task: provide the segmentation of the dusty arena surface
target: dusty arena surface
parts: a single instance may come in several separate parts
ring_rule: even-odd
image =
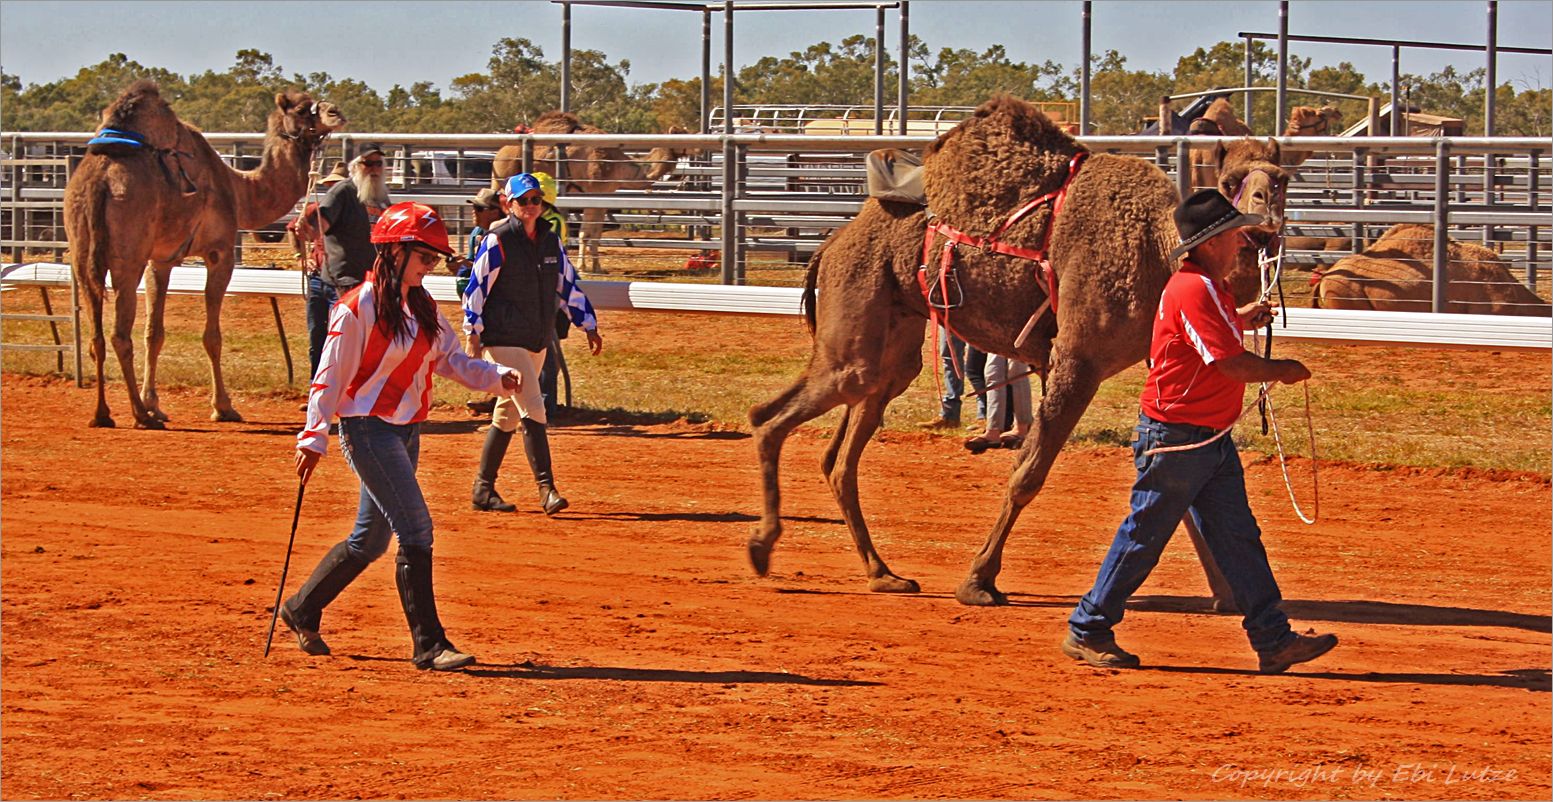
[[[897,572],[923,582],[920,596],[871,595],[817,466],[824,437],[801,429],[785,457],[787,531],[768,579],[753,577],[741,546],[754,525],[758,485],[749,437],[721,425],[590,419],[555,428],[556,469],[574,506],[553,521],[532,510],[520,456],[501,484],[525,509],[510,515],[471,512],[466,501],[480,437],[463,413],[441,408],[427,426],[420,474],[437,523],[438,597],[452,638],[481,659],[476,669],[442,676],[413,671],[388,560],[375,564],[324,616],[333,658],[304,657],[282,627],[268,660],[261,656],[295,496],[290,444],[300,420],[294,397],[239,396],[247,424],[209,424],[204,392],[166,391],[173,432],[86,429],[92,394],[66,381],[5,375],[3,393],[3,797],[8,798],[1113,798],[1547,798],[1550,791],[1549,483],[1542,476],[1325,466],[1319,525],[1303,527],[1291,514],[1275,460],[1247,454],[1249,487],[1295,624],[1342,637],[1330,656],[1281,676],[1259,676],[1236,618],[1209,612],[1202,577],[1181,537],[1131,607],[1119,636],[1146,662],[1143,671],[1098,671],[1067,661],[1056,648],[1069,610],[1090,581],[1124,508],[1131,463],[1122,448],[1074,448],[1060,458],[1047,489],[1017,527],[1001,582],[1013,604],[1000,610],[963,607],[951,595],[991,523],[1012,454],[968,455],[950,439],[889,432],[865,456],[862,497],[883,553]],[[357,490],[334,448],[305,496],[289,589],[345,531]]]

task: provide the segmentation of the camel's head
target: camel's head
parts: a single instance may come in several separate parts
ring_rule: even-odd
[[[306,92],[286,91],[275,94],[276,109],[270,116],[269,127],[271,132],[287,139],[300,141],[310,149],[314,149],[332,132],[344,127],[346,120],[333,103],[316,101]]]
[[[104,109],[102,116],[102,127],[130,131],[139,134],[150,146],[160,149],[173,149],[177,145],[181,123],[167,102],[160,94],[158,84],[148,79],[141,79],[132,84]]]
[[[1340,126],[1343,118],[1341,113],[1336,107],[1324,106],[1319,109],[1307,106],[1296,106],[1291,111],[1284,136],[1328,136],[1335,127]]]
[[[1282,226],[1289,174],[1279,163],[1281,152],[1279,145],[1273,139],[1259,140],[1247,138],[1215,146],[1214,160],[1218,168],[1219,190],[1242,212],[1260,215],[1265,219],[1262,225],[1245,229],[1249,238],[1256,247],[1267,247]]]

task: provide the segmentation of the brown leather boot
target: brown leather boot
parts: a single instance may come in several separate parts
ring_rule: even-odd
[[[1138,668],[1140,664],[1139,658],[1118,646],[1113,638],[1089,640],[1080,640],[1070,632],[1061,644],[1062,653],[1073,659],[1084,662],[1094,667],[1123,669]]]

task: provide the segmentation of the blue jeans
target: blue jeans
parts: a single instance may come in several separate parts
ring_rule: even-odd
[[[420,424],[396,425],[372,416],[340,418],[339,427],[341,447],[347,462],[361,481],[357,520],[348,540],[348,548],[354,556],[371,562],[386,551],[392,535],[397,533],[401,546],[432,547],[433,529],[428,508],[415,475],[418,462]]]
[[[557,380],[560,369],[557,353],[560,347],[560,340],[555,340],[547,351],[545,364],[539,376],[539,384],[545,407],[547,420],[552,421],[556,419],[558,407]]]
[[[988,359],[987,353],[967,344],[965,348],[965,354],[964,367],[966,375],[972,386],[979,394],[977,398],[977,420],[985,420],[987,416],[988,395],[985,391],[986,384],[984,376],[986,363]]]
[[[1276,650],[1293,635],[1280,605],[1282,598],[1263,547],[1260,530],[1250,510],[1239,455],[1229,434],[1209,445],[1192,450],[1143,456],[1150,448],[1202,442],[1216,433],[1212,428],[1159,422],[1140,414],[1134,450],[1137,475],[1131,494],[1131,512],[1119,528],[1092,589],[1084,595],[1068,621],[1073,635],[1082,640],[1104,642],[1123,617],[1125,602],[1143,583],[1157,563],[1164,547],[1189,510],[1196,518],[1208,547],[1230,587],[1235,602],[1245,615],[1243,623],[1253,649],[1262,654]]]
[[[941,399],[941,417],[947,420],[960,421],[965,380],[969,379],[971,385],[978,393],[984,388],[983,369],[986,358],[985,354],[968,345],[965,341],[939,327],[939,350],[944,381],[944,395]],[[984,395],[978,395],[978,419],[985,417],[986,399]],[[956,373],[956,364],[962,373]]]
[[[335,287],[324,282],[318,274],[308,276],[306,303],[306,318],[309,336],[310,379],[316,375],[327,334],[330,314],[334,305],[338,302],[338,292]]]

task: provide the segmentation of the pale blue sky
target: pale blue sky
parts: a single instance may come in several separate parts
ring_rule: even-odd
[[[286,74],[321,71],[362,80],[380,91],[426,79],[445,91],[455,76],[484,70],[493,44],[502,36],[529,37],[552,59],[560,56],[560,7],[541,0],[466,2],[342,2],[338,0],[239,2],[136,0],[132,2],[57,2],[50,0],[0,0],[0,66],[27,84],[57,80],[114,52],[183,74],[229,68],[240,47],[268,51]],[[1277,3],[1272,0],[1225,2],[1098,0],[1094,3],[1093,46],[1097,53],[1113,47],[1127,56],[1130,68],[1170,70],[1179,56],[1247,30],[1277,33]],[[946,46],[979,49],[1001,42],[1015,61],[1055,60],[1070,68],[1079,62],[1080,3],[1073,0],[915,0],[911,4],[911,30],[935,49]],[[1290,33],[1481,43],[1486,39],[1486,3],[1481,0],[1293,0],[1290,15]],[[699,73],[701,14],[692,12],[573,7],[573,46],[603,50],[612,60],[629,59],[633,84]],[[740,66],[766,55],[783,56],[812,42],[874,32],[873,10],[747,12],[736,16],[735,60]],[[1553,4],[1542,0],[1503,0],[1499,5],[1499,44],[1547,48],[1553,35]],[[1373,80],[1389,80],[1390,49],[1294,44],[1291,51],[1323,65],[1348,60]],[[1499,80],[1537,87],[1553,85],[1553,70],[1547,57],[1500,55]],[[1429,50],[1403,51],[1403,71],[1426,74],[1450,64],[1467,70],[1484,64],[1480,54]],[[722,54],[721,14],[713,16],[714,74]],[[894,10],[887,12],[886,41],[893,50],[899,34]]]

